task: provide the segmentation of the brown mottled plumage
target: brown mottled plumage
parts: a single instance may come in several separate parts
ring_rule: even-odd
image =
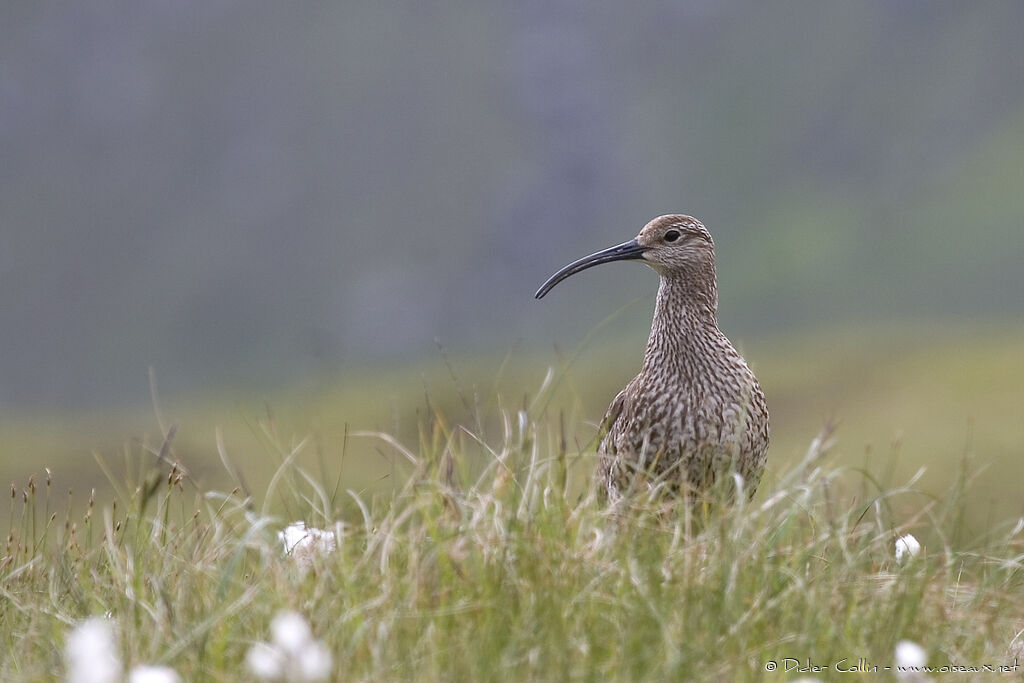
[[[635,239],[576,261],[552,276],[537,292],[537,298],[543,297],[553,286],[570,275],[600,263],[630,259],[642,260],[661,275],[652,327],[641,370],[613,400],[602,423],[604,435],[599,447],[598,479],[613,503],[638,482],[666,482],[675,490],[705,492],[721,474],[735,472],[742,477],[744,490],[752,496],[762,476],[769,438],[769,419],[763,391],[751,370],[717,325],[717,287],[713,239],[703,225],[692,217],[674,214],[658,217],[645,226]]]

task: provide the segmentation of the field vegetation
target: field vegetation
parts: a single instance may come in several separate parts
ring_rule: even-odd
[[[1018,487],[1021,471],[1019,330],[974,336],[968,331],[921,345],[922,335],[877,330],[852,341],[848,332],[824,332],[797,345],[767,340],[752,355],[772,403],[775,432],[770,471],[753,501],[696,510],[646,493],[613,511],[598,504],[589,485],[593,464],[593,424],[610,392],[630,374],[619,348],[562,355],[548,372],[524,358],[445,360],[412,383],[405,369],[377,373],[330,390],[305,390],[262,406],[236,403],[242,425],[214,425],[209,415],[226,412],[220,399],[187,411],[155,401],[150,432],[113,447],[66,442],[60,429],[49,435],[8,426],[5,461],[34,471],[12,482],[6,543],[0,562],[0,636],[4,641],[2,680],[49,680],[65,676],[68,633],[90,616],[111,624],[123,665],[167,664],[187,680],[251,680],[245,661],[283,611],[300,613],[332,655],[331,679],[345,680],[789,680],[799,672],[831,681],[840,668],[873,667],[892,677],[895,647],[903,639],[920,644],[930,664],[972,681],[988,667],[1012,667],[1021,651],[1024,607],[1024,535]],[[279,533],[296,520],[326,532],[332,541],[287,551]],[[910,533],[921,543],[921,551],[895,556],[896,541]]]

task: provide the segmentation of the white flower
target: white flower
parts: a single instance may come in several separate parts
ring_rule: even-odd
[[[895,653],[895,663],[897,667],[914,670],[926,666],[926,651],[917,643],[907,640],[903,640],[896,644]]]
[[[251,673],[261,680],[285,680],[304,683],[312,683],[328,679],[333,665],[332,655],[324,643],[314,639],[307,621],[299,613],[286,611],[276,615],[271,623],[271,643],[259,642],[251,647],[246,656],[246,664]]]
[[[292,611],[284,611],[277,614],[273,619],[270,626],[272,643],[289,656],[298,656],[312,639],[312,634],[309,625],[302,615]]]
[[[304,577],[312,565],[315,558],[319,555],[329,554],[336,549],[338,536],[335,531],[320,529],[312,527],[307,528],[304,522],[298,521],[288,526],[277,535],[284,547],[284,553],[294,559],[300,577]]]
[[[300,521],[293,523],[277,534],[284,547],[285,554],[293,559],[299,578],[303,578],[311,568],[317,556],[331,553],[336,549],[337,545],[338,534],[334,531],[320,529],[312,527],[307,528],[304,522]]]
[[[311,527],[307,528],[303,521],[297,521],[288,526],[278,534],[279,538],[283,545],[286,554],[296,554],[304,551],[312,553],[331,553],[337,548],[337,539],[334,531]]]
[[[895,557],[898,562],[903,562],[910,559],[919,554],[921,546],[918,540],[911,534],[907,534],[897,539],[895,543]]]
[[[299,674],[298,680],[311,682],[327,680],[330,675],[333,663],[333,657],[325,644],[320,641],[310,641],[297,659],[298,670]]]
[[[119,683],[123,674],[123,668],[117,652],[113,624],[105,618],[93,617],[82,622],[68,635],[65,646],[65,654],[68,683]]]
[[[285,655],[267,642],[257,642],[248,650],[245,661],[250,672],[261,680],[277,680],[283,676],[285,663]]]
[[[132,669],[128,678],[128,683],[181,683],[181,678],[175,670],[164,666],[141,665]]]

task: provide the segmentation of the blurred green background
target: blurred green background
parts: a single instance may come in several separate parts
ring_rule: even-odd
[[[924,464],[939,491],[968,452],[993,515],[1020,515],[1024,424],[1024,4],[1011,2],[845,3],[727,1],[608,3],[569,1],[291,4],[213,0],[97,2],[70,7],[48,2],[5,2],[0,15],[0,472],[21,488],[29,474],[50,466],[60,486],[103,484],[92,452],[116,463],[137,439],[160,443],[149,402],[148,368],[155,370],[167,420],[180,423],[176,454],[217,483],[215,424],[242,468],[266,471],[257,422],[271,404],[283,440],[312,433],[324,460],[362,484],[382,477],[378,445],[351,439],[347,463],[339,466],[343,429],[386,429],[413,440],[429,397],[456,422],[471,419],[473,400],[496,415],[499,393],[510,407],[582,345],[549,409],[566,411],[582,445],[612,395],[638,369],[657,280],[650,271],[626,265],[588,272],[537,303],[531,294],[548,275],[567,261],[630,237],[658,213],[683,212],[702,218],[718,242],[722,329],[741,347],[765,385],[773,418],[772,468],[799,456],[825,418],[838,418],[841,457],[853,465],[908,475]],[[460,380],[453,381],[436,341]]]

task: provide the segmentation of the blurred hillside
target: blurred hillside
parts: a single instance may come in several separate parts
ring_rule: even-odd
[[[723,328],[738,339],[802,326],[887,320],[1019,318],[1024,311],[1024,41],[1024,4],[1000,2],[649,2],[601,6],[568,0],[445,4],[353,2],[300,6],[265,1],[205,0],[122,2],[100,0],[77,5],[13,2],[0,10],[0,409],[71,408],[136,401],[147,396],[146,367],[156,367],[165,393],[222,386],[245,389],[340,376],[347,368],[433,354],[435,337],[455,352],[573,344],[606,315],[655,288],[654,275],[629,265],[589,273],[541,305],[531,300],[534,288],[562,263],[631,236],[659,212],[684,211],[702,218],[718,240]],[[649,299],[604,333],[645,336]]]

